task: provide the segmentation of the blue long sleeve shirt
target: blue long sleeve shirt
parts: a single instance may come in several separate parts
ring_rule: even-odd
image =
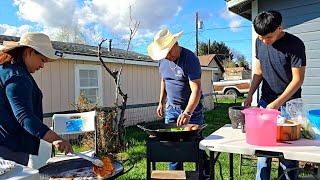
[[[40,141],[49,129],[43,122],[42,93],[35,81],[24,65],[18,64],[7,64],[3,65],[0,65],[0,145],[8,148],[16,152],[24,152],[24,153],[37,155],[38,153]]]

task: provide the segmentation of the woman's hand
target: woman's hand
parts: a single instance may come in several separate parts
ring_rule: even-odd
[[[59,140],[57,140],[52,142],[53,145],[61,152],[65,152],[65,154],[71,153],[72,155],[73,153],[73,149],[70,143],[67,141],[63,139]]]
[[[44,140],[48,142],[53,144],[60,152],[65,152],[65,154],[72,153],[73,153],[73,151],[72,147],[70,143],[59,136],[54,132],[54,131],[50,130],[44,135],[43,140]]]

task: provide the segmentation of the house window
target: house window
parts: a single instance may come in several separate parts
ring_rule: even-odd
[[[77,64],[75,66],[75,99],[77,100],[80,95],[80,93],[84,91],[86,96],[86,97],[90,99],[91,103],[96,103],[98,99],[99,100],[98,104],[102,106],[102,98],[103,96],[102,91],[103,93],[102,86],[102,77],[101,66],[97,65]]]

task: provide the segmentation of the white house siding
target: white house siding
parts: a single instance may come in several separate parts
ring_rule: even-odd
[[[305,109],[320,108],[320,50],[320,1],[318,0],[275,0],[258,0],[258,11],[260,12],[264,10],[276,10],[280,11],[283,17],[283,24],[286,31],[295,35],[301,39],[305,44],[306,47],[307,63],[305,78],[304,83],[302,86],[302,97],[305,105]],[[253,41],[255,40],[253,37]]]
[[[100,62],[65,59],[54,62],[46,63],[44,68],[36,72],[33,76],[43,93],[43,105],[44,113],[58,112],[63,111],[72,110],[74,109],[69,102],[74,103],[75,97],[75,64],[81,64],[100,65]],[[128,98],[127,105],[150,103],[158,102],[159,98],[160,84],[160,77],[157,65],[151,66],[131,64],[125,64],[123,68],[121,79],[121,85],[123,92],[128,94]],[[151,121],[156,119],[156,106],[151,107],[130,109],[126,110],[126,119],[127,117],[126,125],[132,125],[142,121]],[[108,73],[106,70],[102,69],[103,102],[102,106],[106,107],[114,105],[115,91],[115,86],[113,78]],[[211,85],[212,70],[203,70],[202,75],[202,88],[204,94],[212,92]],[[209,110],[213,108],[213,101],[210,100],[210,97],[206,97],[206,106]],[[112,70],[120,68],[120,64],[112,63],[105,63]],[[51,125],[51,118],[46,118],[45,121],[46,125]]]

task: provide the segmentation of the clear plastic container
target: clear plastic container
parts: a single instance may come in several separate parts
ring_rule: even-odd
[[[255,108],[250,108],[242,111],[244,113],[245,117],[245,121],[246,125],[245,124],[246,136],[246,142],[249,144],[261,146],[273,146],[277,144],[276,142],[277,130],[277,118],[280,113],[278,110],[271,109]]]

